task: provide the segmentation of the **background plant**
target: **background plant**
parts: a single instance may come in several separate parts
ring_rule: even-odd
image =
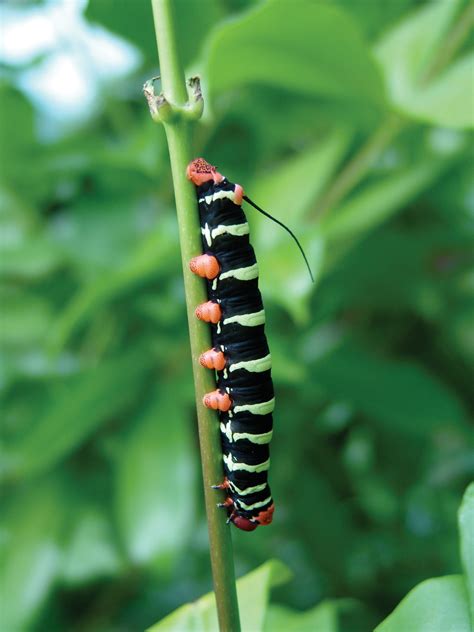
[[[277,555],[294,572],[292,582],[273,591],[274,602],[304,610],[324,599],[351,598],[350,626],[340,620],[340,629],[369,629],[379,623],[411,588],[426,578],[460,572],[455,515],[474,468],[469,412],[472,407],[472,215],[470,70],[469,3],[455,0],[425,3],[403,0],[387,4],[338,1],[286,3],[220,2],[176,2],[179,41],[189,72],[202,74],[206,113],[194,140],[196,149],[302,236],[319,280],[312,289],[295,247],[278,228],[250,215],[267,309],[278,401],[275,439],[272,445],[272,485],[279,516],[272,528],[233,536],[239,576]],[[164,135],[151,122],[140,90],[144,80],[158,71],[149,2],[135,2],[133,21],[128,4],[96,0],[85,8],[86,18],[132,41],[141,50],[142,64],[124,80],[104,82],[99,100],[86,121],[67,133],[43,139],[33,94],[18,90],[23,76],[43,60],[15,68],[4,64],[0,116],[2,231],[2,462],[3,493],[2,560],[3,624],[6,629],[141,629],[211,589],[194,414],[192,382],[171,181]]]

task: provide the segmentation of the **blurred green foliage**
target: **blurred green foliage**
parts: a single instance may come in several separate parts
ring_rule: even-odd
[[[459,512],[459,535],[464,574],[428,579],[412,589],[392,613],[376,628],[375,632],[448,632],[471,632],[470,614],[474,607],[474,593],[473,589],[474,571],[473,539],[474,535],[474,482],[466,490]],[[271,560],[237,581],[238,597],[241,609],[243,630],[262,630],[266,632],[338,632],[346,615],[351,616],[349,629],[360,629],[361,621],[353,618],[361,608],[354,599],[326,599],[307,611],[297,611],[281,605],[269,604],[269,592],[271,588],[288,582],[291,578],[288,568],[277,560]],[[184,605],[150,628],[148,632],[182,632],[194,630],[218,631],[218,625],[214,593],[209,593],[193,603]]]
[[[460,572],[455,513],[474,470],[472,431],[473,299],[472,245],[474,198],[472,175],[472,58],[468,40],[446,55],[469,4],[463,0],[377,3],[364,0],[241,2],[177,0],[178,40],[190,72],[202,75],[207,112],[195,135],[196,155],[203,155],[258,202],[300,234],[318,280],[312,287],[299,253],[283,231],[249,212],[265,302],[277,397],[271,478],[277,509],[273,526],[249,534],[233,531],[238,575],[276,556],[294,572],[291,582],[273,593],[279,609],[268,615],[282,621],[288,607],[306,610],[327,599],[350,598],[351,615],[339,630],[367,630],[379,623],[411,588],[426,578]],[[4,630],[140,630],[211,589],[200,475],[192,380],[170,171],[163,131],[152,123],[140,90],[144,80],[158,71],[149,0],[132,3],[91,0],[85,16],[130,40],[143,51],[143,65],[125,82],[104,87],[100,107],[81,128],[48,144],[38,141],[33,105],[5,79],[1,86],[0,149],[2,348],[1,368],[3,519],[0,535]],[[314,615],[334,621],[329,605]],[[357,176],[343,187],[348,164]],[[328,191],[335,201],[325,208]]]

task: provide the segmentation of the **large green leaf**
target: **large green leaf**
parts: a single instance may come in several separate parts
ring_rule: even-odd
[[[30,346],[44,338],[50,326],[52,318],[51,308],[48,302],[42,298],[31,294],[8,291],[0,287],[0,300],[2,304],[0,322],[0,344],[5,345],[13,345]]]
[[[375,632],[472,632],[469,616],[469,611],[466,587],[462,576],[458,575],[426,580],[417,586],[404,598],[391,615],[376,628]]]
[[[422,367],[412,362],[391,360],[369,354],[361,348],[347,344],[343,345],[316,361],[314,365],[314,379],[334,398],[349,402],[375,420],[404,432],[424,436],[436,427],[454,424],[464,425],[466,418],[462,405],[452,391]]]
[[[313,275],[317,280],[319,274],[324,244],[315,230],[308,231],[301,220],[336,169],[350,142],[351,134],[345,130],[339,130],[320,140],[299,155],[290,158],[254,183],[248,193],[254,201],[292,229],[299,239],[308,258]],[[251,207],[246,204],[245,209],[252,225],[252,239],[258,255],[260,272],[265,295],[286,307],[296,320],[303,320],[307,315],[307,305],[311,281],[303,258],[295,243],[288,233],[265,217],[261,216]],[[269,283],[268,279],[278,278],[278,284]]]
[[[412,6],[416,0],[396,0],[396,2],[376,2],[365,0],[334,0],[338,4],[355,19],[367,36],[373,36],[393,25],[395,21],[405,14]]]
[[[453,159],[440,159],[425,159],[417,164],[381,179],[368,184],[352,196],[338,208],[331,210],[321,221],[317,229],[320,239],[324,239],[327,244],[323,265],[322,274],[328,271],[356,244],[371,231],[381,225],[398,212],[402,211],[407,203],[415,199],[438,180],[453,164]]]
[[[0,258],[0,275],[4,278],[12,278],[34,280],[44,277],[54,270],[58,268],[63,259],[62,255],[56,245],[49,239],[41,234],[36,237],[30,237],[27,243],[13,244],[6,248],[3,248]]]
[[[394,213],[432,184],[441,173],[450,166],[451,162],[444,159],[423,160],[418,164],[367,185],[338,208],[327,214],[322,221],[321,228],[323,235],[331,240],[352,239],[362,236],[386,220]]]
[[[237,591],[241,616],[242,632],[262,632],[265,619],[270,588],[287,582],[290,578],[291,574],[285,565],[277,560],[271,560],[237,581]],[[149,629],[149,632],[196,632],[202,630],[208,632],[218,632],[218,627],[214,593],[209,593],[193,603],[183,606]]]
[[[29,431],[10,443],[6,448],[7,456],[6,475],[30,476],[51,467],[81,445],[100,424],[110,419],[135,398],[141,386],[144,374],[150,366],[151,358],[138,350],[115,360],[106,362],[56,383],[45,411],[36,419],[34,409],[30,413],[35,417],[31,421]]]
[[[161,268],[164,274],[167,270],[169,261],[173,261],[172,255],[176,255],[175,233],[176,225],[163,221],[160,225],[160,230],[151,232],[132,252],[124,264],[106,276],[102,275],[90,282],[84,284],[59,316],[51,331],[49,343],[54,351],[59,351],[67,341],[75,329],[107,302],[128,290],[134,285]]]
[[[284,90],[315,97],[326,97],[339,100],[364,100],[368,103],[381,107],[384,103],[384,92],[378,70],[356,25],[348,15],[336,7],[326,3],[299,0],[296,5],[282,0],[270,0],[237,20],[222,25],[211,37],[207,70],[210,93],[215,95],[247,83],[278,87]]]
[[[151,1],[147,0],[135,0],[131,2],[124,0],[91,0],[86,10],[86,17],[93,22],[98,22],[113,32],[127,39],[140,48],[149,63],[158,64],[158,59]],[[179,52],[185,65],[191,63],[197,56],[207,32],[225,13],[221,3],[216,0],[206,0],[205,5],[199,0],[174,0],[173,5]]]
[[[337,611],[336,603],[330,601],[326,601],[313,608],[308,611],[302,612],[295,611],[281,606],[271,605],[268,610],[265,622],[265,632],[313,632],[317,631],[326,632],[338,632]]]
[[[112,526],[105,513],[95,506],[79,506],[76,511],[73,504],[73,527],[68,545],[65,549],[61,567],[61,576],[68,585],[79,585],[98,578],[116,575],[124,568],[123,558],[119,552],[116,539],[112,530]]]
[[[0,547],[0,589],[2,605],[0,618],[2,630],[15,632],[28,629],[28,623],[48,595],[58,575],[61,559],[61,550],[60,537],[66,516],[62,509],[65,498],[61,494],[55,482],[37,482],[27,493],[20,493],[9,507],[2,506],[2,523]]]
[[[168,557],[180,550],[193,525],[191,516],[195,515],[194,496],[190,491],[195,487],[195,471],[193,438],[184,403],[187,398],[178,394],[171,383],[167,387],[162,383],[157,395],[156,402],[137,423],[130,434],[125,439],[117,460],[115,495],[115,504],[118,526],[129,557],[136,563],[142,563],[157,555]]]
[[[335,267],[326,279],[323,290],[338,298],[336,308],[351,309],[370,306],[378,310],[386,309],[390,312],[402,313],[408,306],[412,306],[421,314],[430,319],[437,319],[445,308],[450,313],[450,299],[444,295],[438,276],[432,272],[436,269],[437,254],[444,252],[469,252],[471,237],[468,233],[442,225],[427,226],[424,224],[418,228],[394,227],[390,226],[382,227],[360,241]],[[348,283],[348,271],[350,271],[350,283]]]
[[[408,115],[434,124],[458,128],[474,127],[474,104],[472,92],[467,87],[471,85],[474,60],[474,54],[467,55],[455,61],[451,66],[436,73],[434,77],[429,76],[431,66],[442,48],[447,46],[446,34],[461,3],[461,0],[440,0],[430,3],[392,29],[383,39],[377,48],[377,55],[385,71],[390,94],[395,106]]]
[[[34,138],[34,114],[32,105],[25,96],[15,89],[2,82],[0,86],[0,156],[2,164],[2,179],[6,176],[13,175],[21,179],[21,175],[16,168],[18,161],[22,161],[26,152],[30,151],[33,147],[32,142]]]
[[[99,23],[106,28],[130,41],[140,48],[145,55],[151,59],[157,58],[155,37],[151,2],[144,0],[135,0],[133,4],[125,0],[91,0],[86,8],[85,15],[91,22]]]

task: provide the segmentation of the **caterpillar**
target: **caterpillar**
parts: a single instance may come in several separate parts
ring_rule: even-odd
[[[228,520],[241,530],[252,531],[260,525],[268,525],[273,521],[274,505],[268,479],[270,459],[269,446],[273,430],[274,391],[271,375],[271,357],[264,330],[265,313],[258,285],[258,268],[254,251],[249,241],[249,226],[241,206],[244,199],[265,215],[269,215],[246,197],[241,186],[230,182],[203,158],[197,158],[187,166],[187,176],[196,187],[200,222],[203,254],[193,258],[189,264],[192,272],[206,279],[208,300],[195,309],[196,317],[211,324],[212,348],[202,353],[199,359],[201,365],[216,372],[217,389],[203,397],[203,405],[218,410],[223,455],[224,481],[213,488],[225,489],[227,496],[225,502],[220,504],[228,510]],[[293,236],[302,252],[301,246],[289,229],[283,225]]]

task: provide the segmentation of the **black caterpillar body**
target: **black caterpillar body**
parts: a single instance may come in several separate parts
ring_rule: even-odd
[[[192,260],[190,267],[196,273],[207,278],[208,296],[209,302],[197,307],[196,315],[211,324],[213,348],[201,356],[201,363],[209,368],[216,368],[217,390],[204,397],[204,404],[219,411],[225,479],[220,487],[226,489],[228,496],[225,505],[228,509],[230,521],[242,530],[253,530],[259,525],[268,525],[272,519],[274,506],[267,479],[270,460],[269,449],[273,425],[274,393],[271,375],[271,358],[264,330],[265,314],[258,284],[258,269],[254,251],[249,241],[249,227],[241,207],[243,191],[241,186],[228,181],[203,159],[196,159],[188,167],[187,175],[196,185],[202,237],[203,255]]]

